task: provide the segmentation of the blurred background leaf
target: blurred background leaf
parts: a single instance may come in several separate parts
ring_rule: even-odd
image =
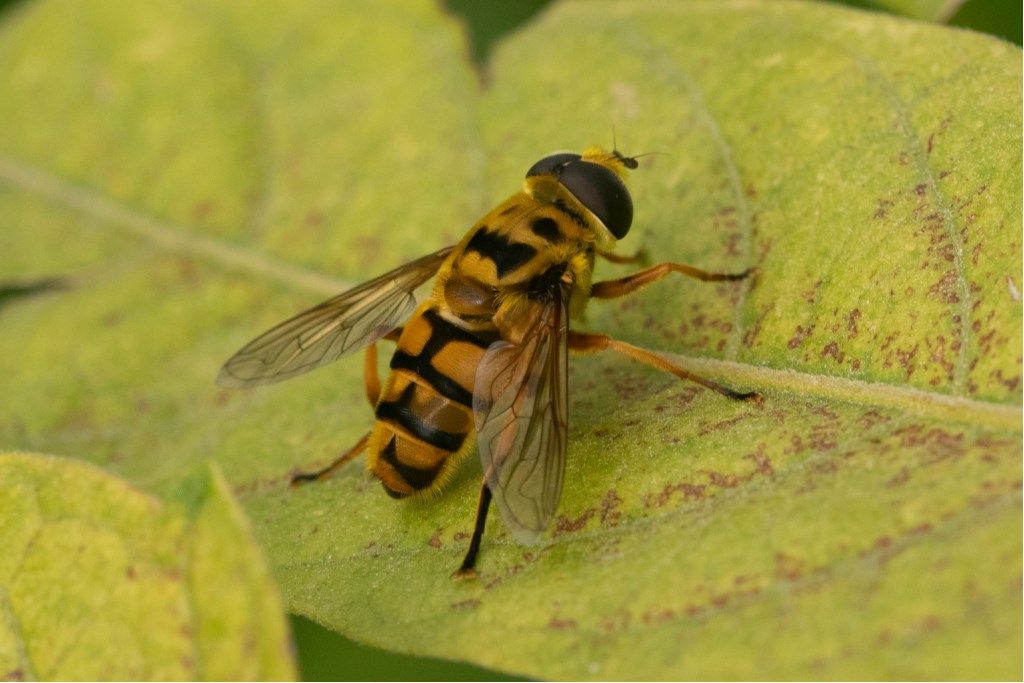
[[[163,495],[175,491],[191,460],[216,452],[274,559],[291,607],[364,640],[411,652],[463,658],[537,676],[612,676],[623,671],[710,677],[755,675],[867,676],[1009,675],[1005,662],[1019,658],[1019,582],[1019,303],[1019,52],[991,40],[872,14],[801,5],[671,4],[672,19],[651,3],[571,3],[550,8],[497,46],[486,42],[530,14],[511,12],[493,32],[470,22],[482,68],[469,68],[460,26],[428,3],[354,3],[338,15],[299,5],[259,13],[231,3],[189,9],[106,5],[93,11],[55,2],[22,6],[0,34],[0,80],[13,95],[0,111],[12,124],[0,139],[0,206],[16,230],[6,236],[4,272],[22,282],[63,275],[72,288],[5,308],[5,328],[23,331],[2,351],[18,406],[0,427],[5,443],[55,450],[65,445]],[[247,394],[216,391],[209,384],[220,361],[255,332],[322,296],[420,252],[457,239],[470,222],[514,188],[528,164],[551,149],[608,141],[615,121],[623,149],[668,151],[632,178],[639,215],[628,245],[722,269],[759,263],[766,273],[754,290],[673,282],[621,305],[595,309],[591,324],[659,349],[689,354],[688,362],[735,383],[766,389],[769,410],[759,414],[610,358],[575,364],[570,485],[551,543],[537,552],[515,547],[497,520],[489,529],[480,583],[458,587],[446,579],[462,552],[472,515],[475,464],[435,505],[396,506],[353,470],[295,495],[283,488],[289,469],[325,462],[367,428],[358,362],[345,363],[280,388]],[[973,261],[947,282],[946,254],[956,254],[957,227]],[[735,653],[755,636],[736,621],[757,627],[768,662]],[[964,294],[981,309],[956,320]]]
[[[280,597],[245,519],[216,468],[203,468],[184,480],[180,494],[164,504],[87,463],[37,454],[0,453],[0,586],[0,679],[7,680],[289,680],[296,674]]]

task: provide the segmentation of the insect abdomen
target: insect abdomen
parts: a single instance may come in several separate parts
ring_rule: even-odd
[[[399,340],[391,364],[391,373],[386,381],[376,409],[377,420],[369,443],[369,468],[392,496],[403,497],[440,486],[447,480],[456,464],[473,446],[472,391],[476,368],[492,338],[462,328],[443,316],[434,308],[424,308],[408,322]]]

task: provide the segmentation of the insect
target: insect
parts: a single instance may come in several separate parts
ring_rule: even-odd
[[[757,392],[738,392],[693,373],[652,352],[608,336],[569,329],[569,320],[580,318],[589,299],[611,299],[627,295],[674,272],[705,281],[740,281],[755,272],[711,273],[683,263],[663,262],[620,279],[592,282],[595,258],[602,257],[621,264],[639,261],[608,250],[630,231],[634,207],[623,177],[639,165],[636,158],[592,146],[581,154],[559,153],[544,157],[528,170],[523,188],[477,222],[459,243],[414,260],[286,320],[244,346],[222,368],[217,382],[224,387],[251,387],[295,377],[363,348],[366,394],[377,418],[370,432],[323,470],[297,475],[293,483],[322,479],[365,450],[369,469],[392,497],[402,498],[440,491],[475,444],[484,472],[471,541],[457,575],[472,575],[492,498],[513,535],[522,542],[534,541],[547,527],[560,501],[567,443],[567,354],[610,350],[697,383],[735,400],[760,400]],[[388,378],[381,384],[377,371],[376,341],[396,341]],[[431,294],[418,306],[413,292],[434,277]]]

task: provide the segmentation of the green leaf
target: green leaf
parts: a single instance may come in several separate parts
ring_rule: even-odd
[[[215,680],[294,679],[295,667],[278,595],[243,517],[215,466],[190,478],[187,504],[163,504],[112,476],[79,461],[27,453],[0,454],[0,583],[0,677],[4,680],[64,680],[180,679]]]
[[[192,466],[212,453],[240,495],[292,609],[362,641],[411,653],[450,657],[544,678],[1007,678],[1020,676],[1021,50],[981,35],[830,6],[784,2],[585,2],[557,4],[498,47],[485,73],[470,70],[458,25],[431,2],[319,4],[170,6],[120,2],[28,4],[0,33],[0,199],[5,273],[22,282],[61,276],[71,288],[17,300],[1,309],[0,373],[14,402],[0,417],[0,442],[40,450],[72,450],[158,494],[175,491]],[[586,357],[572,361],[567,487],[556,523],[539,547],[518,547],[496,516],[488,527],[476,582],[450,581],[471,529],[480,469],[472,460],[439,500],[394,503],[354,464],[326,484],[288,490],[289,473],[326,464],[370,427],[357,358],[268,389],[231,393],[211,385],[221,362],[253,335],[324,296],[459,238],[474,220],[518,187],[525,168],[549,151],[610,142],[613,123],[623,151],[652,154],[631,177],[637,219],[621,249],[728,271],[760,266],[756,283],[714,285],[668,279],[625,301],[591,305],[586,326],[655,349],[718,381],[764,392],[764,407],[740,405],[617,357]],[[619,277],[630,269],[603,264],[597,277]]]

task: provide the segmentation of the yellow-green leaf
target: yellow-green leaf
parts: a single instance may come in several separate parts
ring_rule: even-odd
[[[150,680],[173,679],[218,680],[289,679],[296,675],[278,593],[241,513],[216,468],[194,475],[183,486],[183,503],[165,504],[88,464],[75,460],[25,453],[0,454],[0,680]]]
[[[537,677],[765,678],[1020,677],[1021,50],[982,35],[832,6],[784,2],[570,2],[557,4],[498,46],[486,71],[471,70],[457,22],[425,1],[176,5],[47,1],[24,6],[0,33],[0,213],[5,217],[4,274],[28,283],[60,275],[69,287],[20,298],[1,309],[0,373],[16,403],[0,417],[0,442],[44,450],[73,450],[155,492],[173,492],[195,462],[213,454],[242,499],[292,609],[365,642],[409,652],[457,658]],[[327,463],[371,425],[356,358],[278,386],[243,393],[211,385],[222,361],[257,332],[345,286],[456,240],[482,213],[516,189],[526,168],[549,151],[610,142],[613,123],[623,151],[654,152],[631,177],[637,220],[622,249],[723,270],[762,268],[754,283],[713,285],[669,279],[624,302],[594,304],[585,325],[661,351],[724,383],[763,391],[764,406],[740,405],[617,357],[588,357],[572,361],[567,487],[555,525],[537,548],[518,547],[496,516],[489,523],[476,582],[451,582],[472,525],[480,467],[473,461],[438,500],[394,503],[354,464],[327,483],[289,491],[288,474]],[[604,264],[597,277],[619,277],[630,269]]]

